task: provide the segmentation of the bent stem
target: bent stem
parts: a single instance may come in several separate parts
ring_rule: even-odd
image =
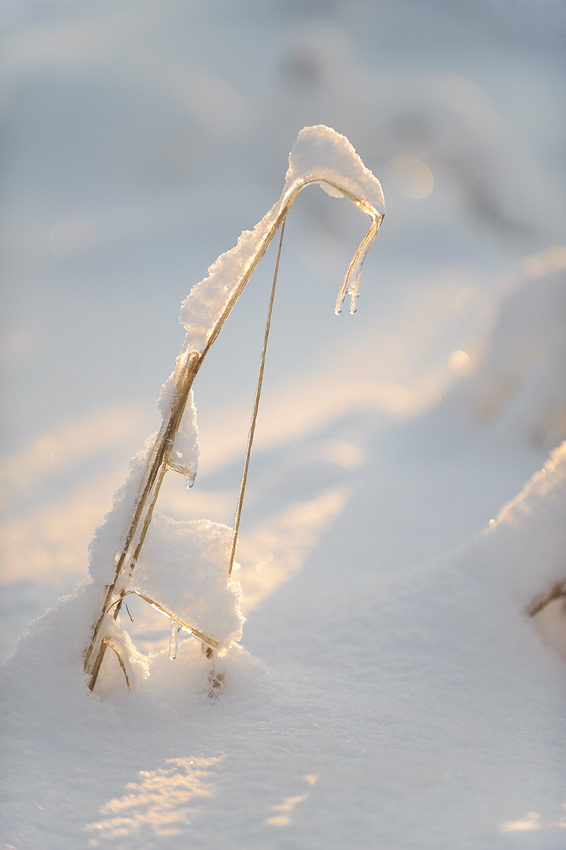
[[[237,283],[232,289],[221,313],[213,326],[202,350],[190,350],[184,344],[179,355],[175,372],[175,392],[168,412],[156,437],[146,465],[122,548],[116,557],[114,581],[105,587],[100,613],[94,625],[89,643],[85,653],[84,670],[89,676],[89,690],[93,690],[109,642],[103,635],[105,618],[113,608],[112,619],[117,620],[129,582],[144,543],[164,476],[170,465],[168,461],[177,431],[180,426],[193,383],[209,350],[215,341],[237,301],[277,232],[283,223],[298,194],[310,183],[325,184],[348,198],[360,209],[372,219],[371,227],[359,246],[347,271],[335,304],[338,313],[347,294],[351,295],[351,312],[355,312],[361,272],[364,260],[374,240],[384,216],[365,200],[337,183],[323,178],[299,179],[282,195],[277,215]]]

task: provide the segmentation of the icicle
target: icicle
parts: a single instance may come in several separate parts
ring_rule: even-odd
[[[178,646],[178,635],[180,628],[176,621],[173,619],[171,619],[171,632],[169,648],[169,656],[170,660],[175,660],[177,656]]]
[[[185,473],[185,485],[186,489],[190,489],[193,487],[197,473],[198,467],[198,462],[196,461],[187,467],[187,471]]]
[[[175,455],[167,460],[167,468],[179,473],[183,475],[185,479],[185,485],[187,489],[191,489],[193,487],[196,477],[198,469],[198,460],[194,460],[188,463],[184,462],[180,452],[175,452]]]
[[[347,271],[339,291],[335,307],[335,314],[340,315],[342,311],[342,305],[345,298],[348,293],[351,297],[350,306],[350,313],[354,315],[357,311],[357,305],[361,275],[364,261],[379,229],[382,217],[370,213],[373,223],[368,233],[364,238],[354,256]]]

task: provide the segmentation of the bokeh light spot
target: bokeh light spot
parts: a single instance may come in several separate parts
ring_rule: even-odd
[[[469,356],[466,352],[459,350],[455,350],[450,355],[448,359],[448,367],[453,374],[460,377],[469,373],[471,369],[471,360]]]
[[[421,199],[429,196],[433,190],[434,180],[430,168],[420,159],[411,155],[399,155],[391,159],[386,163],[384,171],[386,179],[395,191],[403,197],[410,199]]]

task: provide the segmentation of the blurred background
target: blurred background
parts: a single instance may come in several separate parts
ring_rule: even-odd
[[[160,423],[154,400],[173,367],[184,333],[176,318],[181,301],[218,255],[234,245],[241,230],[252,228],[280,195],[292,143],[302,126],[323,123],[346,135],[383,185],[388,214],[365,266],[358,315],[334,317],[335,294],[367,223],[352,206],[313,188],[302,194],[288,219],[250,490],[240,556],[250,608],[297,570],[355,493],[368,492],[386,511],[392,540],[382,543],[391,565],[438,554],[482,527],[564,435],[564,237],[565,207],[564,4],[558,0],[452,3],[447,0],[112,0],[3,0],[0,90],[0,252],[2,292],[0,476],[4,502],[1,532],[2,648],[10,651],[22,627],[87,573],[87,547],[134,455]],[[232,523],[274,258],[268,253],[203,367],[195,390],[203,452],[195,490],[187,495],[180,480],[169,483],[162,504],[171,515]],[[474,492],[483,489],[485,500],[455,499],[448,483],[430,508],[423,509],[433,470],[443,460],[458,472],[455,435],[472,420],[500,422],[500,442],[479,469]],[[435,431],[425,446],[408,426],[442,407],[446,421],[467,411],[456,431]],[[422,513],[420,544],[402,556],[392,537],[417,520]],[[454,501],[454,514],[442,516],[433,535],[430,516]],[[489,344],[490,334],[503,325],[498,347]],[[511,445],[496,476],[494,458]],[[378,479],[384,482],[380,495],[366,488]],[[406,443],[387,443],[403,429]]]

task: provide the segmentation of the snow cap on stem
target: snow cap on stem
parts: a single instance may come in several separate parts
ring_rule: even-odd
[[[289,166],[286,176],[286,189],[293,184],[319,182],[324,190],[334,197],[342,197],[346,191],[370,209],[381,216],[385,215],[385,202],[380,182],[365,165],[348,139],[331,128],[324,125],[317,125],[301,129],[289,158]]]

